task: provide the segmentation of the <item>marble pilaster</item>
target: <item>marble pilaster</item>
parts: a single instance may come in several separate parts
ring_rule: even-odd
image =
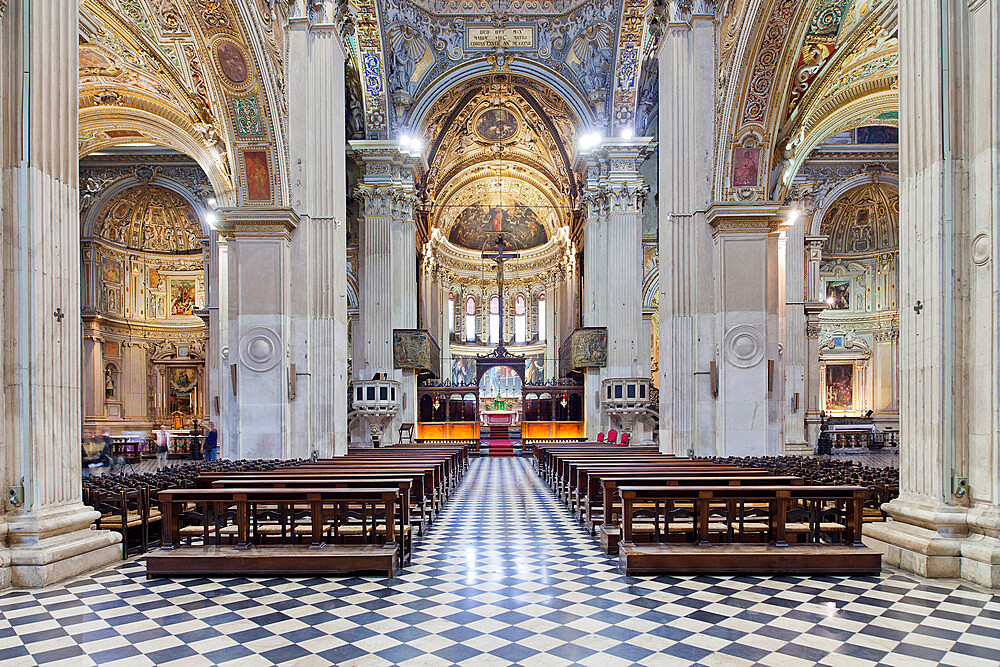
[[[292,447],[290,456],[310,456],[313,452],[322,457],[346,454],[348,445],[347,422],[347,209],[345,101],[345,52],[333,2],[310,8],[297,4],[290,8],[288,35],[289,58],[296,66],[289,68],[289,139],[293,206],[300,219],[290,250],[295,265],[305,270],[298,280],[304,289],[293,291],[291,305],[292,346],[291,361],[295,364],[294,391],[290,396]]]
[[[917,0],[899,5],[900,170],[899,357],[900,374],[900,497],[884,506],[894,521],[864,526],[865,543],[883,552],[886,563],[930,577],[959,577],[987,586],[1000,587],[1000,430],[996,411],[1000,365],[997,350],[998,310],[995,296],[999,281],[995,258],[1000,210],[1000,171],[996,167],[1000,150],[1000,132],[995,111],[1000,100],[1000,89],[994,69],[981,64],[997,62],[1000,40],[995,27],[1000,19],[1000,3]],[[967,491],[957,493],[962,478],[968,480]]]
[[[82,358],[81,281],[77,127],[77,64],[78,2],[60,2],[10,3],[0,26],[0,186],[2,221],[3,316],[2,320],[3,426],[0,470],[5,496],[0,518],[0,586],[40,587],[120,559],[119,533],[90,530],[99,513],[82,504],[81,491]],[[7,485],[23,490],[23,502],[13,507],[5,501]]]
[[[712,304],[712,235],[705,215],[712,198],[712,155],[714,136],[714,118],[704,110],[714,108],[715,58],[714,17],[701,6],[692,13],[678,11],[680,3],[671,3],[671,13],[657,54],[659,109],[658,191],[659,245],[659,375],[660,400],[659,443],[661,451],[685,456],[690,451],[704,455],[713,452],[715,405],[711,384],[710,364],[714,356],[714,312]]]

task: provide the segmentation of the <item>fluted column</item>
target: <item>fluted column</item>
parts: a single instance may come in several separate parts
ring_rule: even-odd
[[[354,362],[355,376],[362,380],[371,379],[377,372],[402,382],[401,412],[395,419],[384,440],[393,442],[400,422],[415,422],[416,380],[414,371],[393,369],[392,329],[414,329],[417,325],[417,251],[413,209],[416,199],[414,183],[418,161],[416,155],[400,151],[398,143],[392,140],[358,140],[350,142],[350,147],[363,171],[356,193],[363,201],[360,225],[359,264],[360,326],[354,337],[355,353]]]
[[[13,508],[5,501],[6,521],[0,524],[0,585],[41,586],[120,559],[120,534],[89,529],[99,514],[81,503],[81,366],[82,344],[77,123],[77,62],[78,2],[31,2],[30,11],[20,0],[13,0],[0,23],[0,196],[4,197],[2,222],[4,427],[2,439],[4,485],[23,488],[24,502]]]
[[[895,521],[865,528],[866,542],[882,551],[888,563],[926,576],[957,577],[1000,588],[1000,427],[996,408],[1000,381],[996,292],[1000,281],[995,258],[1000,210],[1000,133],[996,113],[1000,100],[995,64],[1000,53],[1000,4],[994,0],[916,0],[899,5],[900,181],[900,496],[885,507]]]
[[[711,308],[712,260],[712,238],[705,214],[712,199],[713,114],[705,112],[714,105],[714,16],[699,3],[691,14],[675,1],[658,52],[658,140],[659,296],[660,450],[685,456],[691,450],[699,454],[712,453],[714,403],[710,383],[709,366],[714,354],[714,320]]]
[[[647,137],[628,139],[605,139],[592,150],[581,152],[576,158],[587,166],[583,198],[587,216],[584,244],[584,326],[606,327],[608,334],[607,366],[588,369],[585,377],[587,408],[586,433],[594,438],[606,420],[597,418],[600,413],[600,388],[602,379],[639,377],[644,368],[640,358],[643,346],[640,339],[643,334],[641,305],[643,256],[642,249],[642,210],[649,187],[638,169],[651,152],[652,139]]]
[[[347,422],[347,308],[346,203],[347,197],[344,63],[346,54],[333,2],[317,3],[296,3],[290,9],[288,36],[289,58],[289,139],[293,205],[300,219],[291,249],[294,263],[303,270],[297,278],[303,289],[293,291],[291,306],[292,361],[295,365],[294,392],[290,395],[292,456],[309,456],[313,452],[322,457],[346,454],[348,445]]]

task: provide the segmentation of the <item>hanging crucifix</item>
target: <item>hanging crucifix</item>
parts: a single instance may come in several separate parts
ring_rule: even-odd
[[[504,345],[503,327],[504,319],[504,275],[503,271],[504,263],[510,259],[515,259],[520,257],[520,253],[506,253],[504,251],[507,246],[502,234],[498,234],[496,244],[497,252],[482,252],[483,259],[494,260],[497,265],[497,277],[499,309],[499,328],[498,345],[495,352],[498,356],[507,356],[507,351]]]

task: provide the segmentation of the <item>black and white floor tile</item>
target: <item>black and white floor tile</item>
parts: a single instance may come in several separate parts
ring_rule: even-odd
[[[829,577],[624,577],[556,500],[523,459],[476,460],[463,483],[415,553],[412,565],[394,580],[376,577],[316,578],[145,580],[142,559],[40,591],[13,591],[0,595],[0,665],[193,665],[230,664],[245,667],[260,665],[433,665],[558,667],[564,665],[853,665],[1000,665],[1000,597],[960,583],[929,582],[887,571],[878,577],[847,578]]]

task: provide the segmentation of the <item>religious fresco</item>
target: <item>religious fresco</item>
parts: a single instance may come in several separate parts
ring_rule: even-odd
[[[854,368],[852,364],[829,364],[826,368],[826,410],[853,410],[853,374]]]
[[[195,280],[186,279],[184,280],[175,280],[171,281],[171,315],[176,316],[193,316],[196,307],[195,290]]]
[[[760,148],[733,148],[733,186],[738,187],[752,187],[758,185],[758,166],[759,162]]]
[[[201,249],[200,239],[202,232],[200,219],[188,200],[174,191],[154,185],[144,185],[127,189],[109,201],[100,212],[94,224],[93,235],[98,238],[130,249],[163,252],[184,252]]]
[[[520,376],[515,369],[509,366],[494,366],[484,373],[479,383],[481,399],[491,400],[497,398],[503,398],[520,399],[522,394],[522,382]]]
[[[476,204],[469,206],[460,213],[451,228],[448,237],[450,242],[461,247],[474,250],[480,250],[495,245],[497,232],[503,232],[508,250],[524,250],[542,245],[548,241],[548,236],[544,227],[533,209],[522,205],[508,206]]]
[[[866,183],[850,190],[838,198],[827,211],[821,224],[820,233],[827,237],[823,249],[824,257],[856,253],[874,253],[899,248],[899,193],[892,186],[880,183]]]
[[[247,150],[243,152],[247,186],[247,201],[271,201],[271,185],[267,152],[262,150]]]
[[[544,355],[540,353],[536,354],[526,355],[525,360],[525,385],[533,385],[541,384],[545,381],[544,374]]]
[[[122,280],[122,271],[121,262],[107,257],[102,259],[102,280],[107,283],[112,284],[119,284]]]
[[[516,117],[508,110],[501,108],[491,108],[482,113],[475,122],[476,132],[485,140],[495,142],[511,139],[517,132],[518,124]]]
[[[467,385],[473,383],[476,376],[476,361],[474,357],[453,356],[451,366],[451,380],[454,385]]]
[[[246,60],[238,47],[231,42],[223,41],[217,46],[216,53],[221,71],[230,82],[239,85],[244,84],[247,80],[249,76],[249,71]]]

